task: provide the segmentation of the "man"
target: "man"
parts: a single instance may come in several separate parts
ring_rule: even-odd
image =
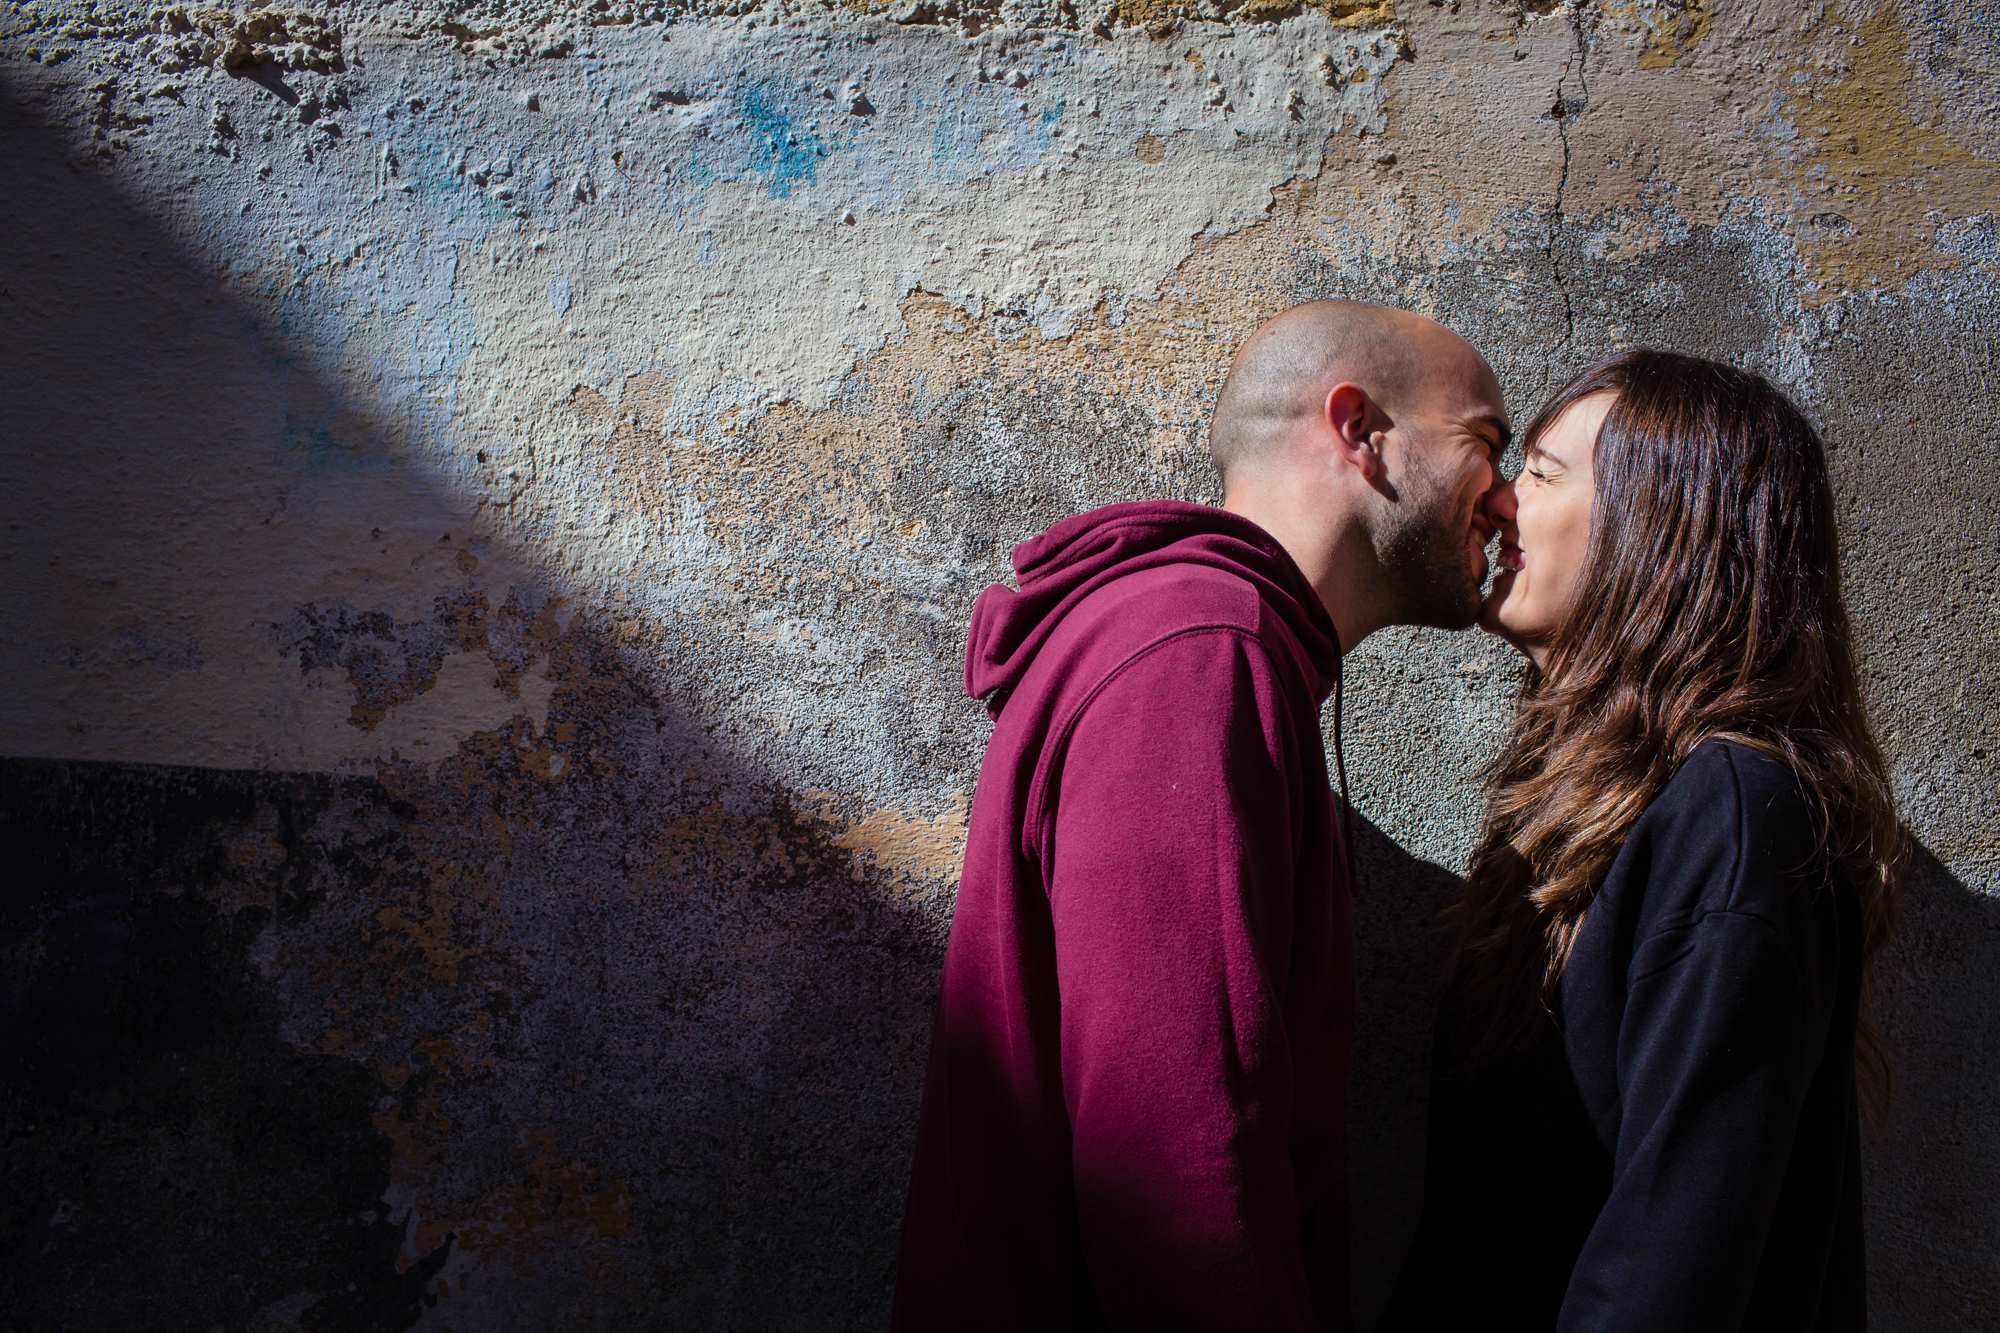
[[[1347,841],[1327,777],[1318,713],[1339,678],[1341,652],[1388,623],[1469,628],[1478,610],[1490,528],[1481,506],[1510,433],[1495,375],[1470,345],[1427,319],[1378,307],[1326,300],[1294,308],[1259,329],[1240,352],[1218,399],[1209,439],[1225,507],[1156,502],[1116,505],[1067,520],[1013,553],[1020,589],[988,588],[975,607],[965,679],[998,716],[979,781],[936,1020],[905,1225],[893,1324],[895,1330],[1304,1329],[1348,1326],[1344,1102],[1353,1010],[1353,945]],[[1332,1251],[1309,1279],[1304,1253],[1318,1232]]]

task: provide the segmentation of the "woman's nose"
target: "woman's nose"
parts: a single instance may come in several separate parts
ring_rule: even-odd
[[[1501,479],[1485,493],[1483,504],[1486,514],[1495,524],[1512,523],[1516,517],[1518,504],[1514,481]]]

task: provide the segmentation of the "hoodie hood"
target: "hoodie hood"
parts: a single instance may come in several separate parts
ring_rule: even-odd
[[[1229,571],[1253,583],[1265,603],[1283,619],[1316,670],[1315,696],[1323,701],[1338,676],[1340,655],[1336,630],[1317,594],[1282,546],[1253,522],[1226,510],[1176,501],[1155,500],[1112,505],[1066,519],[1042,535],[1014,547],[1012,558],[1019,590],[992,584],[980,595],[974,607],[965,666],[965,691],[996,709],[1033,662],[1041,646],[1074,606],[1109,582],[1125,575],[1170,564],[1199,564]]]

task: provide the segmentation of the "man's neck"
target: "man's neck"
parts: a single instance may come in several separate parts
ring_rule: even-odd
[[[1392,621],[1383,572],[1362,516],[1352,509],[1331,513],[1278,484],[1232,489],[1221,507],[1253,522],[1279,542],[1310,583],[1334,623],[1343,656],[1369,634]]]

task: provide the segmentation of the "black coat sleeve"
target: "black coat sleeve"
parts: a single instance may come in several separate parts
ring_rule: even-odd
[[[1720,765],[1719,780],[1653,843],[1644,895],[1667,910],[1648,915],[1633,943],[1615,1054],[1618,1108],[1610,1194],[1581,1250],[1557,1323],[1563,1333],[1693,1330],[1720,1333],[1741,1328],[1789,1161],[1800,1113],[1825,1048],[1835,1004],[1839,948],[1834,915],[1812,884],[1813,826],[1797,793],[1746,792],[1735,764]]]

